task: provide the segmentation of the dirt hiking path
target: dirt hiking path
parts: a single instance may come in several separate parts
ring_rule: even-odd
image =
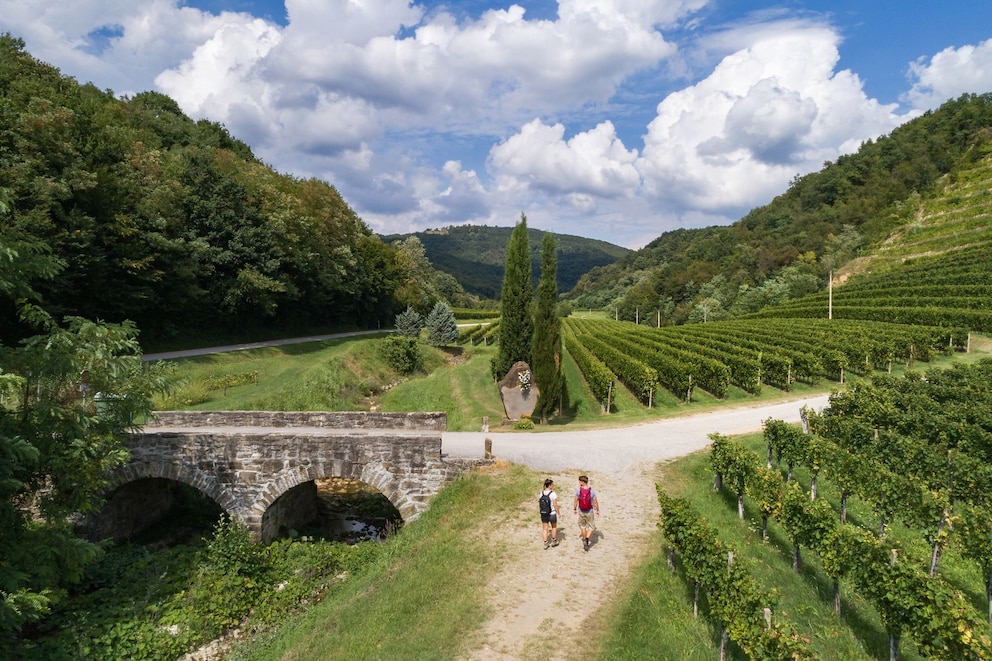
[[[494,539],[509,548],[506,564],[485,591],[493,607],[491,618],[485,624],[483,638],[467,659],[513,661],[574,659],[582,656],[577,648],[586,627],[596,620],[598,609],[611,602],[632,567],[636,567],[650,552],[650,537],[655,531],[660,511],[654,485],[660,478],[660,470],[655,462],[643,462],[633,466],[624,476],[590,473],[590,484],[596,492],[601,508],[589,551],[583,550],[576,518],[572,508],[579,471],[570,469],[550,476],[555,482],[562,514],[559,527],[560,546],[544,550],[536,501],[542,484],[535,482],[533,498],[521,504],[502,528],[492,531]]]
[[[485,533],[505,550],[503,567],[485,590],[492,609],[478,640],[474,640],[466,661],[562,661],[583,657],[586,651],[579,648],[581,641],[594,637],[604,624],[600,610],[614,604],[631,572],[653,552],[651,541],[661,515],[655,485],[664,482],[664,462],[708,446],[710,432],[732,434],[758,431],[767,417],[797,423],[802,406],[822,411],[829,397],[821,395],[775,403],[725,409],[626,428],[539,434],[496,433],[445,433],[443,446],[454,456],[474,456],[482,449],[484,437],[491,437],[495,457],[526,465],[545,474],[534,482],[533,494],[496,528]],[[589,551],[583,549],[572,505],[579,474],[586,473],[598,497],[602,516],[598,518]],[[560,546],[544,550],[537,501],[545,476],[554,479],[562,514],[559,523]]]

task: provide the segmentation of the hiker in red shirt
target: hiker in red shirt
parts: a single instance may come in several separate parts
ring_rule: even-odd
[[[582,474],[578,479],[579,486],[575,493],[573,508],[578,515],[578,522],[584,550],[588,551],[591,543],[591,538],[595,523],[595,516],[600,515],[600,510],[596,492],[588,486],[589,478]]]

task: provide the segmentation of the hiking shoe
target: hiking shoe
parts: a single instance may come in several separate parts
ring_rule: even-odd
[[[590,541],[588,538],[584,538],[583,541],[584,550],[588,551],[590,546]]]
[[[551,544],[550,540],[545,540],[544,543],[544,548],[545,550],[549,549]]]
[[[551,546],[556,547],[560,544],[558,543],[560,543],[558,538],[552,538],[551,542]]]

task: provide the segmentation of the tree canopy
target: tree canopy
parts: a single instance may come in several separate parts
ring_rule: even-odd
[[[430,273],[403,251],[380,241],[330,184],[314,179],[299,179],[277,173],[255,158],[249,147],[217,123],[189,119],[170,97],[151,91],[123,99],[68,77],[25,53],[23,41],[7,34],[0,37],[0,205],[4,210],[3,230],[8,253],[1,268],[25,272],[16,289],[0,289],[0,338],[11,342],[33,332],[17,320],[16,301],[27,296],[55,317],[76,316],[119,323],[130,320],[141,330],[143,341],[173,337],[194,328],[267,328],[319,323],[328,327],[368,327],[387,323],[407,305],[422,306],[425,313],[439,297],[436,279],[415,279],[410,274]]]

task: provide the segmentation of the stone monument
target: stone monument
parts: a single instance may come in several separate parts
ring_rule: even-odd
[[[499,388],[503,403],[507,421],[517,421],[524,417],[530,417],[535,409],[537,400],[540,392],[533,380],[533,376],[528,364],[523,361],[518,361],[511,368],[505,377],[499,384]]]

